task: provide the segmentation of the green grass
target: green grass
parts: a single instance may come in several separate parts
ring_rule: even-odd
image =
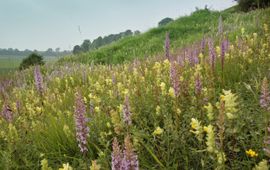
[[[136,58],[140,59],[158,55],[163,55],[164,47],[163,49],[166,31],[170,34],[171,48],[172,53],[176,53],[178,49],[189,45],[196,42],[200,42],[203,36],[212,37],[217,34],[218,18],[222,15],[224,22],[224,30],[230,33],[230,39],[235,39],[235,35],[239,32],[242,27],[245,27],[247,32],[254,32],[263,25],[257,25],[264,22],[269,23],[270,9],[253,11],[249,13],[245,13],[237,12],[235,6],[222,12],[216,12],[205,10],[200,10],[195,12],[190,16],[181,17],[173,22],[163,27],[150,29],[150,30],[138,36],[128,37],[114,43],[91,52],[81,54],[74,56],[69,56],[64,58],[59,62],[74,62],[87,63],[114,64],[118,64],[127,61],[131,61]]]
[[[25,57],[23,56],[1,56],[0,54],[0,76],[3,76],[13,71],[18,69],[21,62]],[[50,56],[45,56],[44,59],[46,63],[52,63],[56,62],[59,58],[58,57]]]

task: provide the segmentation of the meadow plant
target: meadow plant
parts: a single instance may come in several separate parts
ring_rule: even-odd
[[[44,89],[43,78],[40,70],[40,66],[38,64],[36,67],[35,65],[34,72],[34,76],[36,88],[40,95],[42,95],[43,91],[44,93]]]
[[[269,110],[270,98],[269,86],[267,78],[265,77],[263,80],[261,87],[261,92],[260,101],[260,105],[263,109],[268,110]]]
[[[170,60],[171,59],[170,52],[170,42],[169,33],[166,33],[165,44],[165,55],[166,59]]]
[[[75,110],[74,114],[76,127],[76,136],[80,150],[83,154],[86,154],[88,150],[87,147],[87,139],[89,135],[89,128],[87,125],[88,119],[86,116],[86,107],[83,100],[82,96],[80,92],[78,92],[76,93],[75,106]]]

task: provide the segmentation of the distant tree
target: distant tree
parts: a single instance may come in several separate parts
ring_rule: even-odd
[[[238,2],[238,8],[241,10],[246,12],[257,8],[265,8],[270,6],[270,1],[268,0],[234,0]]]
[[[60,52],[60,48],[59,47],[55,49],[55,52],[59,53]]]
[[[133,35],[133,32],[130,30],[126,30],[124,33],[124,38],[125,36],[129,36]]]
[[[21,70],[28,68],[31,66],[36,65],[44,65],[43,56],[40,55],[36,53],[34,53],[30,54],[27,58],[23,59],[23,60],[20,65],[19,68]]]
[[[84,40],[81,46],[81,50],[84,52],[85,52],[89,51],[91,43],[91,41],[87,39],[85,40]]]
[[[138,31],[137,29],[135,32],[134,30],[134,35],[139,35],[140,33],[139,29]]]
[[[73,54],[77,54],[81,52],[81,47],[79,45],[75,45],[77,46],[74,46],[73,50]]]
[[[173,21],[175,21],[171,18],[168,17],[163,19],[158,23],[159,28],[160,26],[164,26]]]
[[[92,42],[92,46],[91,47],[92,49],[96,49],[100,47],[101,45],[102,47],[103,41],[103,40],[101,36],[100,36]]]

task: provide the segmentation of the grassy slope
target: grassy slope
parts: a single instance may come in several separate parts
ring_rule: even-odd
[[[262,23],[262,20],[267,22],[267,16],[269,16],[269,11],[261,12],[263,11],[253,11],[249,13],[240,13],[236,12],[234,6],[222,12],[213,12],[204,10],[196,11],[190,16],[181,17],[168,25],[160,28],[154,28],[143,34],[136,36],[126,38],[107,46],[101,48],[97,50],[86,53],[83,53],[76,56],[70,56],[60,61],[68,61],[86,63],[92,63],[90,62],[105,64],[117,64],[126,61],[130,61],[136,58],[143,58],[151,56],[155,56],[163,52],[164,41],[166,32],[169,32],[172,46],[171,48],[173,52],[180,48],[201,40],[203,36],[215,36],[217,32],[218,19],[220,15],[223,17],[225,30],[226,31],[230,32],[231,39],[235,38],[235,33],[239,31],[242,27],[246,27],[248,32],[253,32],[257,30],[258,23]]]
[[[15,70],[17,70],[20,64],[25,56],[1,56],[0,54],[0,76],[4,76],[9,73]],[[44,56],[44,59],[46,63],[53,63],[59,59],[59,57],[51,56]]]

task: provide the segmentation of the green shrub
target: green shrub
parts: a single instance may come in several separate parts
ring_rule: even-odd
[[[40,55],[35,53],[30,54],[27,58],[23,59],[23,60],[20,65],[19,69],[22,70],[34,65],[44,65],[43,56]]]
[[[239,9],[246,12],[254,9],[261,8],[265,8],[269,6],[270,6],[270,1],[268,0],[235,0],[237,1],[239,5]]]

